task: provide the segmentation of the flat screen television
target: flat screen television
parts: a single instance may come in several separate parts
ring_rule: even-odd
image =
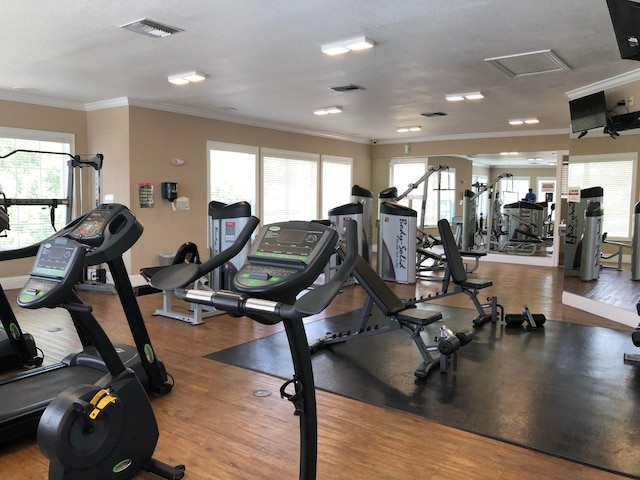
[[[640,3],[629,0],[607,0],[607,2],[620,54],[622,59],[640,60]]]
[[[607,121],[606,114],[606,104],[604,90],[587,96],[572,100],[569,103],[572,133],[578,133],[592,129],[606,126]]]

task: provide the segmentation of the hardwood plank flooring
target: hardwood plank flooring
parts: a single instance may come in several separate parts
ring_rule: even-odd
[[[265,326],[244,318],[232,318],[226,315],[209,318],[204,325],[195,326],[151,314],[161,303],[160,295],[149,295],[139,299],[155,347],[176,382],[175,388],[170,394],[152,401],[161,433],[155,457],[168,463],[187,465],[186,479],[292,479],[298,476],[298,426],[291,404],[279,398],[280,379],[205,359],[203,355],[281,331],[283,325]],[[447,427],[408,414],[369,405],[328,393],[318,391],[319,441],[318,479],[492,479],[496,480],[557,479],[611,480],[625,477]],[[493,279],[494,286],[483,291],[482,297],[497,295],[506,312],[518,312],[525,302],[536,313],[543,313],[550,319],[631,331],[627,327],[561,304],[563,269],[485,263],[473,275]],[[65,312],[57,310],[28,311],[15,308],[24,330],[34,334],[49,363],[56,361],[79,345]],[[47,462],[31,439],[0,448],[0,479],[46,479]],[[90,305],[114,342],[131,342],[116,296],[81,291],[80,296]],[[365,300],[361,288],[346,288],[321,316],[329,316],[359,308]],[[422,281],[415,285],[389,284],[403,299],[437,292],[437,282]],[[474,308],[465,295],[454,295],[435,303]],[[267,397],[253,396],[258,389],[273,392]],[[151,480],[158,477],[141,472],[136,478]],[[16,292],[11,290],[7,295],[13,301]],[[496,416],[500,412],[485,412]]]

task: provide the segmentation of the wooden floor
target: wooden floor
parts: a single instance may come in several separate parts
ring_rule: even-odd
[[[206,325],[194,326],[150,314],[162,304],[160,295],[149,295],[139,299],[155,347],[175,380],[175,388],[170,394],[152,401],[161,433],[155,456],[164,462],[187,465],[186,479],[295,479],[298,474],[298,426],[291,404],[279,397],[280,379],[204,359],[203,355],[281,331],[282,325],[264,326],[245,318],[237,319],[224,315],[208,319]],[[365,404],[318,391],[319,441],[318,479],[491,479],[495,480],[552,479],[612,480],[623,477],[437,424],[418,417]],[[483,296],[497,295],[506,312],[517,313],[525,302],[534,313],[542,313],[551,319],[625,330],[629,328],[561,304],[563,269],[483,263],[474,276],[493,279],[494,286],[483,291]],[[32,312],[16,309],[24,330],[34,333],[50,364],[78,345],[65,312],[48,310]],[[46,479],[47,463],[32,440],[0,449],[0,479]],[[94,308],[94,312],[114,341],[130,343],[116,296],[81,291],[82,298]],[[348,287],[322,315],[329,316],[361,307],[364,298],[359,287]],[[435,292],[439,285],[433,282],[422,282],[416,286],[392,285],[399,295],[406,298]],[[467,296],[456,295],[440,302],[450,305],[473,308]],[[273,394],[266,397],[254,396],[256,390],[267,390]],[[158,477],[142,472],[135,478],[151,480]],[[483,413],[499,417],[498,410]],[[8,292],[10,299],[15,298],[15,292]]]

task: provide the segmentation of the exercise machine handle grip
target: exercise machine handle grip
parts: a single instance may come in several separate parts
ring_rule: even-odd
[[[259,222],[258,218],[251,216],[242,230],[232,245],[202,264],[191,263],[190,265],[186,263],[171,265],[164,268],[152,277],[149,283],[153,287],[160,290],[171,290],[183,287],[191,283],[222,265],[236,256],[250,239],[252,234]]]

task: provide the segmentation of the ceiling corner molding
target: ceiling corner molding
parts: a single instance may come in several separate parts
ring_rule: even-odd
[[[378,144],[394,144],[427,142],[444,141],[469,140],[483,139],[500,138],[525,137],[560,135],[570,135],[570,129],[568,126],[566,129],[544,130],[526,131],[490,132],[486,133],[466,134],[428,136],[413,138],[410,140],[406,139],[386,139],[378,140]]]
[[[84,104],[85,111],[93,111],[124,106],[129,106],[130,104],[128,97],[119,97],[119,98],[89,103]]]
[[[44,97],[28,94],[12,92],[0,90],[0,100],[12,101],[22,103],[32,104],[44,106],[68,109],[73,110],[84,110],[84,106],[82,103],[65,100]]]
[[[640,80],[640,68],[626,73],[581,87],[570,91],[566,92],[567,97],[571,100],[575,99],[601,91],[617,87]]]
[[[241,125],[293,133],[356,143],[369,143],[369,140],[350,136],[305,129],[300,127],[277,123],[251,118],[194,108],[178,106],[170,104],[146,102],[133,99],[127,99],[128,105],[142,108],[186,115],[214,120],[222,121]]]

